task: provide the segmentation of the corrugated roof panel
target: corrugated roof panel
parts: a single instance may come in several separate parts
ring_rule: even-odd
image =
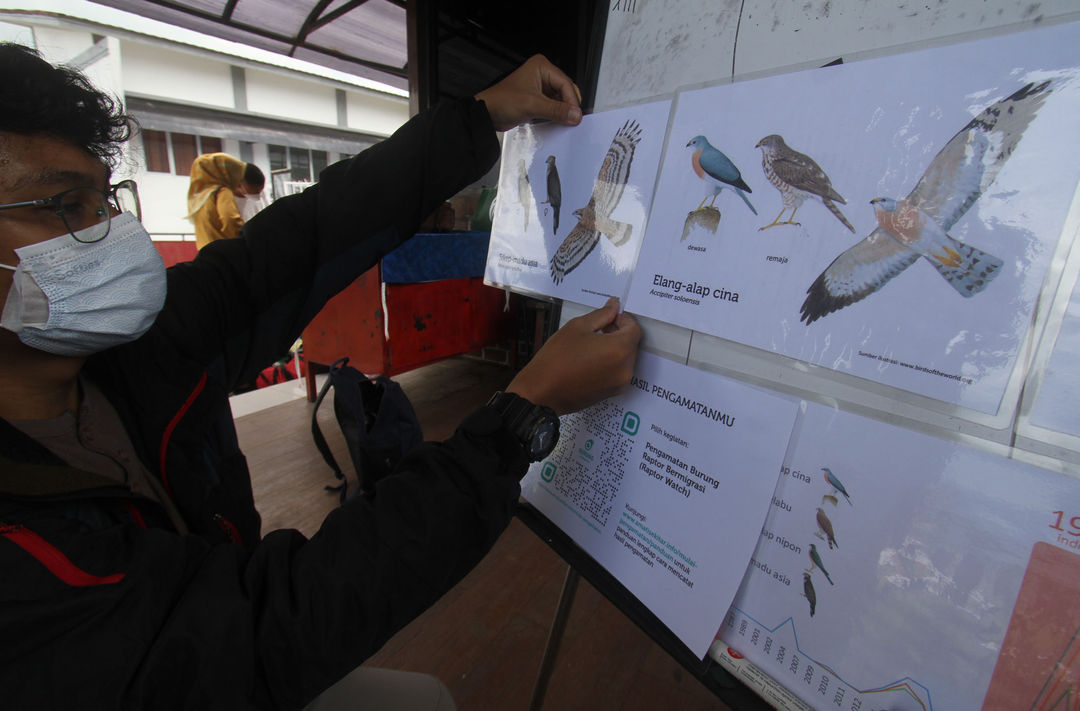
[[[310,43],[344,53],[350,53],[360,58],[400,68],[404,67],[407,61],[406,13],[404,9],[385,0],[370,0],[311,33],[307,38]]]
[[[406,11],[389,0],[369,0],[307,35],[304,46],[294,47],[307,19],[319,0],[239,0],[228,18],[223,17],[229,0],[93,0],[98,3],[188,29],[296,58],[402,89],[408,88],[404,70],[407,60]],[[321,14],[321,18],[329,16],[352,0],[333,0]],[[363,63],[375,63],[374,68]]]
[[[280,33],[294,38],[316,2],[312,0],[299,1],[293,0],[238,0],[230,18],[232,22],[259,28],[266,31]]]

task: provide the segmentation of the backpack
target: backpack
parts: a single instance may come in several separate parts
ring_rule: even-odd
[[[371,379],[349,365],[346,356],[331,365],[328,378],[319,392],[312,415],[312,435],[318,449],[341,484],[325,486],[326,491],[339,491],[342,504],[347,500],[347,481],[328,446],[317,422],[318,409],[329,389],[334,388],[334,414],[344,435],[362,493],[373,499],[377,482],[391,473],[406,453],[423,441],[421,426],[406,394],[399,384],[382,375]]]

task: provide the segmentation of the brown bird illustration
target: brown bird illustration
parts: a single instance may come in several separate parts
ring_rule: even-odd
[[[846,227],[854,233],[855,229],[842,213],[835,203],[847,204],[845,200],[832,186],[830,179],[813,159],[790,148],[780,135],[773,134],[762,138],[755,146],[762,149],[762,166],[766,177],[782,195],[783,208],[773,222],[759,229],[759,231],[783,224],[800,225],[794,219],[795,213],[808,197],[819,199],[837,218]],[[780,221],[780,217],[790,208],[791,214],[786,221]]]
[[[555,284],[559,283],[588,256],[598,243],[601,233],[609,238],[615,246],[619,246],[629,241],[632,231],[632,225],[613,220],[610,216],[619,202],[626,186],[635,149],[641,138],[641,129],[635,120],[628,120],[616,133],[605,155],[590,198],[587,205],[572,212],[578,219],[577,223],[557,250],[550,263],[550,272]]]
[[[810,573],[804,572],[803,577],[804,591],[803,596],[808,600],[810,607],[810,616],[813,617],[816,610],[816,592],[812,582]]]
[[[829,550],[838,546],[835,539],[834,529],[830,520],[825,513],[821,507],[817,508],[816,518],[819,529],[818,536],[827,539]]]

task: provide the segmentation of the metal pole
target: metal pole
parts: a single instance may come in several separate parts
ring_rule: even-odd
[[[554,666],[558,651],[572,605],[580,575],[572,566],[568,566],[558,606],[552,624],[529,708],[530,711],[540,711],[547,688]]]

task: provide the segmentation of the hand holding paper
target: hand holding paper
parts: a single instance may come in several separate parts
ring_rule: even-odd
[[[580,91],[573,81],[542,55],[535,55],[501,81],[476,95],[476,99],[485,102],[495,129],[505,131],[529,120],[538,118],[551,120],[567,125],[576,125],[581,122]]]
[[[535,403],[548,406],[561,415],[576,411],[623,391],[628,384],[633,373],[641,331],[635,319],[625,312],[619,313],[617,299],[611,298],[602,308],[569,321],[547,341],[526,367],[516,376],[507,389]]]

